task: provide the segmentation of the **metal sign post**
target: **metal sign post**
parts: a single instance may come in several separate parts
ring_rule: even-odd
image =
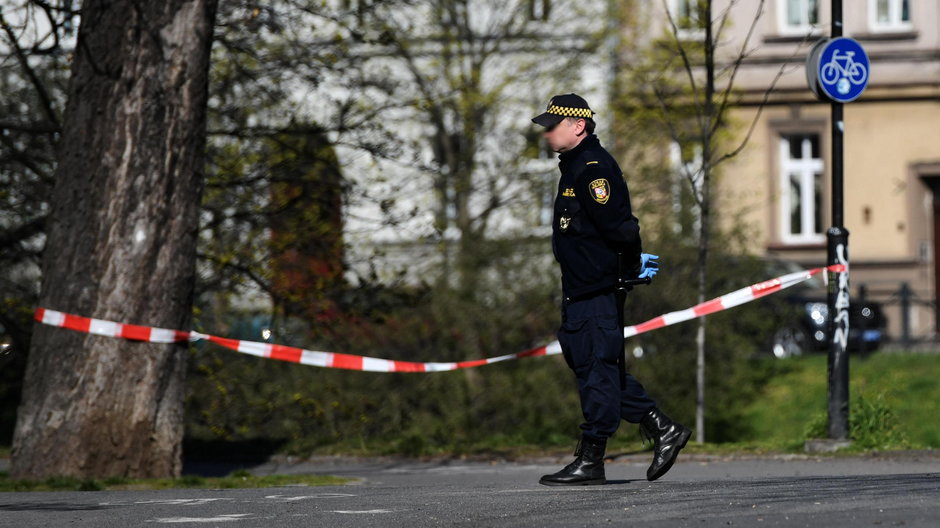
[[[828,434],[832,440],[847,440],[849,432],[849,357],[847,351],[849,324],[848,232],[844,227],[843,210],[843,144],[844,134],[843,105],[858,98],[866,87],[869,79],[870,65],[864,49],[854,40],[842,37],[842,0],[831,0],[832,15],[831,38],[823,41],[813,47],[807,60],[807,83],[816,96],[831,103],[831,156],[832,184],[831,188],[832,226],[827,232],[827,265],[845,265],[844,272],[829,272],[828,305],[828,327],[830,342],[828,361]]]
[[[848,440],[849,424],[849,359],[846,346],[849,329],[849,302],[848,269],[840,273],[829,272],[828,299],[829,329],[830,344],[828,356],[828,427],[829,439]],[[831,104],[832,186],[832,226],[827,232],[827,264],[848,264],[848,231],[844,228],[843,209],[843,145],[844,135],[843,102],[834,100]],[[841,0],[833,0],[832,5],[832,18],[831,39],[842,37],[842,9]]]

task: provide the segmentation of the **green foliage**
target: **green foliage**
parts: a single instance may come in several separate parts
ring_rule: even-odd
[[[411,361],[457,361],[521,351],[549,342],[558,324],[558,275],[547,240],[491,240],[488,217],[469,219],[471,196],[509,211],[530,214],[531,204],[506,191],[508,180],[536,189],[548,175],[521,170],[529,160],[519,130],[494,125],[493,116],[540,106],[557,71],[569,71],[600,40],[588,37],[583,49],[547,50],[552,60],[505,63],[495,48],[463,45],[458,36],[470,16],[445,17],[415,33],[416,17],[389,17],[396,3],[356,3],[360,12],[331,12],[317,2],[235,2],[221,4],[213,50],[207,176],[200,230],[197,329],[258,341],[258,320],[274,329],[274,343]],[[385,374],[328,370],[253,358],[200,343],[191,349],[187,401],[187,433],[191,438],[214,440],[274,439],[293,452],[459,453],[527,446],[568,446],[576,436],[580,414],[573,376],[560,358],[526,359],[463,371],[431,374]],[[676,131],[684,158],[695,158],[695,94],[680,79],[681,60],[667,42],[657,42],[618,82],[615,136],[643,229],[645,250],[662,255],[663,271],[652,287],[637,288],[628,301],[628,324],[696,303],[696,206],[692,187],[682,180],[676,195],[663,147]],[[351,195],[378,201],[390,225],[415,216],[395,206],[397,195],[367,196],[339,174],[337,156],[327,137],[375,160],[391,159],[416,171],[379,174],[372,183],[421,177],[429,181],[439,224],[451,204],[457,210],[464,242],[456,250],[440,244],[447,264],[434,269],[427,285],[383,284],[368,277],[355,286],[337,284],[338,269],[297,277],[284,270],[325,257],[331,265],[342,257],[338,201]],[[708,318],[707,436],[715,441],[729,441],[759,434],[742,403],[754,400],[768,382],[787,372],[788,364],[758,359],[776,319],[788,316],[786,304],[772,298]],[[668,412],[686,423],[693,423],[695,396],[693,321],[629,340],[628,349],[641,346],[646,354],[632,362],[633,371]],[[708,290],[713,296],[767,278],[759,260],[733,256],[747,243],[747,231],[728,217],[731,228],[713,228]],[[39,175],[3,162],[0,201],[29,207],[15,214],[28,220],[41,213],[53,172],[50,133],[33,136],[32,152],[42,152]],[[343,86],[350,99],[317,98],[306,109],[296,98],[298,87],[314,90],[329,78]],[[27,326],[36,292],[16,292],[12,304],[4,290],[5,311]],[[40,111],[21,81],[0,103],[12,110],[29,100],[32,123]],[[510,10],[502,21],[526,46],[532,24]],[[272,310],[237,308],[235,299],[247,293],[272,299]],[[434,131],[419,138],[395,137],[401,122],[430,124]],[[0,409],[0,435],[12,427],[12,406]],[[19,390],[3,370],[1,399]],[[443,54],[417,49],[443,35]],[[484,128],[495,148],[489,157],[480,155]],[[66,68],[47,72],[63,93]],[[412,167],[427,154],[429,143],[435,159],[431,167]],[[555,3],[554,15],[572,21],[574,12]],[[650,87],[672,102],[665,115]],[[93,482],[61,481],[56,486],[93,487]],[[185,477],[176,485],[205,485],[199,477]],[[291,250],[324,245],[299,259]],[[386,63],[396,62],[407,76],[393,76]],[[464,278],[462,287],[453,285],[454,269]],[[29,186],[9,178],[29,174]],[[695,63],[702,51],[688,42]],[[529,93],[535,78],[544,94]],[[37,259],[37,248],[21,258]],[[65,62],[59,53],[49,67]]]
[[[393,453],[411,455],[489,451],[525,446],[569,446],[576,438],[581,417],[573,375],[560,358],[524,359],[461,371],[423,374],[390,374],[321,369],[239,355],[210,346],[198,346],[191,357],[188,434],[197,439],[239,441],[268,437],[286,441],[285,449],[294,453]],[[342,294],[344,317],[323,328],[294,322],[274,331],[273,341],[308,348],[411,361],[459,361],[522,351],[551,341],[559,323],[557,269],[547,243],[517,244],[496,243],[478,248],[490,266],[482,271],[474,297],[449,288],[360,286]],[[717,374],[710,378],[708,428],[715,441],[731,441],[750,432],[740,402],[750,400],[781,363],[759,360],[776,317],[788,308],[771,297],[725,314],[712,316],[708,329],[711,346],[707,365]],[[694,345],[690,333],[691,322],[630,339],[627,350],[641,345],[646,353],[632,364],[633,371],[667,411],[689,423],[694,412]],[[633,323],[693,304],[695,295],[686,288],[694,271],[694,252],[664,247],[663,272],[652,287],[637,288],[628,301],[628,322]],[[763,264],[756,259],[725,256],[714,259],[713,289],[724,292],[767,278]],[[621,434],[630,442],[637,441],[632,428],[624,426]],[[259,336],[244,334],[233,337],[259,340]]]
[[[206,478],[195,475],[184,475],[178,479],[179,487],[192,488],[202,487],[206,486]]]
[[[71,58],[60,46],[74,35],[67,27],[75,21],[70,9],[43,11],[27,0],[8,0],[2,4],[2,59],[0,63],[0,193],[0,342],[13,345],[13,357],[0,358],[0,443],[8,443],[12,437],[29,347],[33,313],[39,293],[40,264],[49,202],[54,181],[56,144],[66,97]],[[31,40],[46,34],[42,42]]]
[[[188,432],[196,438],[242,440],[262,436],[287,440],[289,451],[360,451],[417,454],[451,451],[467,452],[501,432],[510,444],[542,444],[549,440],[558,441],[560,432],[569,431],[568,439],[574,436],[579,412],[573,379],[561,359],[529,359],[463,371],[422,374],[385,374],[322,369],[262,360],[208,347],[192,355]],[[274,341],[320,350],[328,350],[410,361],[457,361],[521,351],[549,341],[558,323],[555,274],[525,255],[511,255],[495,260],[479,287],[480,295],[469,299],[454,290],[363,285],[344,294],[346,317],[324,328],[287,324],[294,332],[275,331]],[[551,250],[540,243],[535,254],[545,254]]]
[[[879,393],[873,397],[860,394],[851,398],[849,421],[849,438],[853,441],[853,448],[868,449],[897,449],[910,447],[910,443],[905,434],[895,413],[886,401],[884,393]],[[824,413],[817,413],[807,425],[805,436],[807,439],[816,438],[824,438],[828,436],[828,416]]]
[[[935,381],[940,374],[940,358],[931,354],[877,353],[863,358],[852,355],[850,366],[850,436],[853,440],[853,449],[940,448],[940,423],[935,419],[940,411],[940,388]],[[784,367],[777,375],[769,379],[757,396],[744,406],[746,418],[753,429],[740,440],[766,442],[801,450],[803,441],[808,437],[827,437],[826,393],[827,362],[824,354],[773,362]]]
[[[904,448],[910,445],[900,425],[895,413],[885,400],[884,394],[880,393],[873,398],[860,395],[854,402],[850,416],[850,437],[859,447],[869,449],[873,448],[890,449]]]
[[[78,491],[100,491],[104,489],[95,479],[82,479],[77,488]]]
[[[740,403],[751,400],[767,380],[779,372],[781,363],[767,361],[769,337],[780,321],[793,317],[794,308],[779,297],[769,297],[744,306],[708,316],[706,330],[706,437],[715,442],[729,442],[748,436],[750,427]],[[633,371],[665,411],[686,424],[694,423],[695,397],[695,320],[633,338],[628,341],[628,351],[641,345],[644,357],[633,361]],[[661,250],[657,247],[647,247],[661,256],[661,271],[651,287],[636,289],[632,301],[628,299],[627,321],[639,322],[660,314],[692,306],[697,302],[694,285],[696,277],[694,249],[667,245]],[[715,250],[710,260],[708,289],[717,295],[729,292],[768,278],[766,266],[762,260],[751,257],[734,256]]]

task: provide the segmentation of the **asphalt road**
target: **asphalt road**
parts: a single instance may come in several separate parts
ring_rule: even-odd
[[[745,458],[683,457],[666,477],[652,484],[645,480],[646,456],[630,457],[607,464],[609,485],[579,488],[544,487],[537,484],[540,475],[558,469],[557,461],[543,460],[531,464],[454,461],[434,462],[323,459],[302,463],[269,463],[253,468],[256,473],[321,473],[355,477],[357,482],[343,486],[221,490],[185,490],[92,492],[0,493],[0,526],[25,527],[231,526],[236,527],[282,527],[547,526],[803,526],[848,527],[873,526],[940,527],[940,454],[926,453],[887,457],[817,458],[807,457]]]

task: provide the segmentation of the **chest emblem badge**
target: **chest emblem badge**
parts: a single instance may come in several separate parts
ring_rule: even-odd
[[[565,188],[561,195],[565,197],[574,197],[576,196],[573,188]]]
[[[562,215],[559,220],[559,228],[561,232],[566,232],[570,225],[571,217],[566,215]]]
[[[604,204],[608,201],[610,194],[610,187],[608,181],[603,178],[592,181],[589,185],[592,197],[597,203]]]

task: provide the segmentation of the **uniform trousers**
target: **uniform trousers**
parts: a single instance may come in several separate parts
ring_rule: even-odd
[[[581,426],[582,435],[596,441],[607,440],[617,429],[621,419],[637,424],[656,404],[636,378],[626,372],[625,384],[621,387],[619,360],[623,344],[623,331],[618,322],[617,295],[611,292],[580,300],[565,301],[562,307],[562,324],[557,335],[566,362],[576,376],[584,422]]]

